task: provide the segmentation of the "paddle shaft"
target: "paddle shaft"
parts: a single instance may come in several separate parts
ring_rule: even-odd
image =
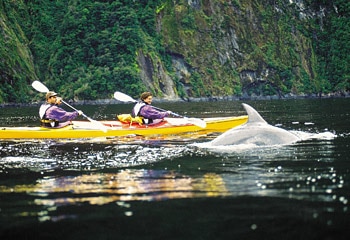
[[[160,111],[164,112],[168,112],[170,110],[167,110],[153,106],[154,105],[151,105],[152,107],[153,108]],[[187,118],[187,117],[180,115],[171,111],[170,111],[172,115],[183,118]],[[136,99],[135,101],[134,99],[134,103],[137,103]]]
[[[172,115],[183,118],[187,118],[186,117],[173,112],[171,112]],[[152,107],[160,111],[166,112],[169,110],[167,110],[153,106]]]
[[[62,103],[63,103],[72,109],[78,112],[79,110],[75,108],[71,105],[66,102],[62,99],[61,98]],[[87,116],[83,113],[82,112],[82,116],[90,120],[90,119],[93,120]]]
[[[105,126],[101,123],[97,121],[92,119],[83,113],[81,115],[87,119],[92,123],[96,125],[97,124],[101,131],[102,130],[103,132],[107,132],[107,130],[106,126]],[[78,110],[71,105],[66,102],[62,99],[61,98],[62,103],[63,103],[72,109],[78,112],[80,111]]]

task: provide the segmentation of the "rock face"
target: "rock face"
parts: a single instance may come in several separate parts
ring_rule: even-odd
[[[158,96],[162,96],[165,99],[176,99],[177,97],[175,90],[174,82],[166,72],[163,67],[162,62],[158,59],[153,60],[150,56],[145,56],[143,52],[139,50],[138,57],[138,62],[141,70],[140,75],[143,82],[148,89],[155,92]]]
[[[275,95],[280,96],[287,92],[299,93],[304,91],[302,84],[314,86],[316,68],[315,55],[309,35],[304,33],[310,29],[309,19],[316,17],[317,13],[305,9],[303,1],[264,1],[260,0],[244,1],[227,1],[207,0],[205,1],[179,1],[175,4],[169,4],[158,14],[157,23],[157,30],[164,38],[166,46],[172,54],[173,69],[183,89],[183,94],[189,97],[196,96],[224,96],[238,94]]]

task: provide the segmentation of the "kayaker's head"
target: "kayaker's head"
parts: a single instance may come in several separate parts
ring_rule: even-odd
[[[55,104],[57,99],[57,96],[58,94],[52,91],[48,91],[50,92],[47,92],[46,97],[46,101],[51,104]]]
[[[152,102],[152,98],[153,100],[152,94],[149,92],[144,92],[143,94],[142,92],[140,99],[147,104],[151,104]]]

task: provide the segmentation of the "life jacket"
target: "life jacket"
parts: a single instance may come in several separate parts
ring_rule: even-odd
[[[59,125],[59,121],[58,121],[54,119],[50,119],[46,117],[46,113],[48,109],[54,106],[54,105],[46,103],[42,105],[41,106],[39,110],[39,114],[40,118],[41,126],[46,127],[52,128],[60,126]]]
[[[144,103],[146,102],[139,101],[141,102],[136,103],[133,109],[132,114],[131,114],[133,118],[138,117],[136,116],[141,117],[142,117],[142,120],[144,124],[150,124],[154,121],[151,119],[146,118],[140,114],[141,109],[148,104]]]
[[[131,114],[119,114],[121,115],[117,115],[117,119],[121,122],[123,123],[127,123],[131,125],[135,123],[140,124],[138,125],[142,125],[144,123],[143,121],[143,117],[138,116],[134,117],[133,118]]]

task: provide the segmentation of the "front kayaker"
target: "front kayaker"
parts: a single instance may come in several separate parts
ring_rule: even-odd
[[[140,97],[140,101],[135,105],[132,111],[132,117],[134,117],[138,116],[143,117],[143,120],[145,124],[155,124],[160,122],[164,120],[163,119],[171,114],[171,111],[159,111],[152,107],[151,105],[153,98],[152,94],[149,92],[143,92]]]
[[[41,125],[45,127],[52,128],[60,128],[69,125],[73,119],[74,119],[78,116],[84,114],[80,110],[72,112],[68,112],[58,106],[58,105],[62,103],[62,98],[58,97],[56,92],[50,91],[46,93],[46,102],[42,104],[39,110],[39,114],[41,121]]]

